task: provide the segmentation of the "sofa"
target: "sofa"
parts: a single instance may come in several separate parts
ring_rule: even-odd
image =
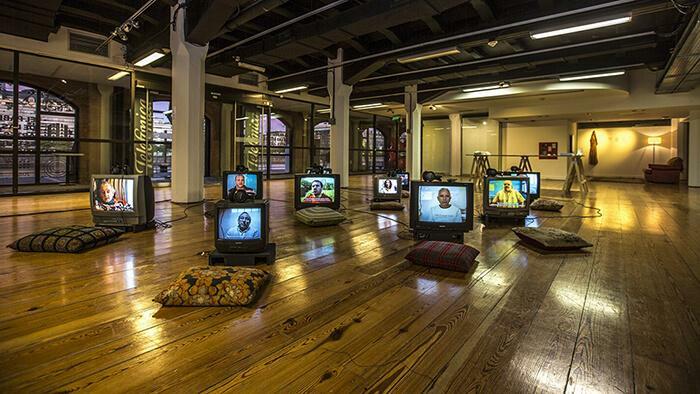
[[[680,179],[680,175],[683,170],[683,160],[678,157],[674,157],[668,160],[667,164],[649,164],[647,169],[644,169],[644,175],[646,182],[657,183],[666,183],[671,184],[678,183]]]

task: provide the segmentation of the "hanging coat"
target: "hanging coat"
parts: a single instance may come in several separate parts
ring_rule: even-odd
[[[597,138],[594,130],[593,132],[590,139],[589,163],[589,164],[593,166],[598,164],[597,149],[598,141],[597,143]]]

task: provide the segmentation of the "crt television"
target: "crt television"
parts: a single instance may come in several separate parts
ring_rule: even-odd
[[[529,195],[531,202],[539,198],[540,198],[540,172],[520,172],[516,173],[510,173],[511,176],[527,176],[529,179]]]
[[[297,174],[295,177],[295,209],[298,210],[305,208],[316,206],[322,206],[331,208],[336,210],[340,208],[340,175],[336,174],[325,174],[321,175],[309,174]]]
[[[528,215],[529,211],[529,178],[526,176],[497,176],[495,177],[485,177],[484,182],[484,214],[491,216],[503,216],[524,217]]]
[[[401,191],[400,178],[396,177],[380,176],[376,176],[373,180],[373,188],[374,200],[394,201],[401,199]]]
[[[402,190],[409,190],[410,186],[410,174],[407,172],[401,171],[397,171],[396,176],[400,178],[401,182],[401,186]]]
[[[238,189],[246,191],[250,199],[258,200],[263,198],[263,177],[262,172],[251,172],[229,171],[225,171],[223,174],[222,189],[222,198],[227,200],[229,192],[233,189]]]
[[[131,226],[148,224],[153,221],[155,208],[154,193],[150,177],[143,175],[116,175],[91,175],[90,199],[93,221],[96,225],[105,226]]]
[[[442,230],[458,232],[464,232],[471,231],[473,227],[473,217],[474,195],[472,183],[445,182],[423,182],[415,181],[411,183],[410,226],[415,230]]]
[[[240,203],[234,203],[227,200],[222,200],[216,203],[216,211],[217,219],[215,227],[215,246],[218,252],[224,253],[247,252],[259,252],[264,250],[267,244],[269,232],[269,222],[268,218],[269,206],[267,201],[259,201]]]

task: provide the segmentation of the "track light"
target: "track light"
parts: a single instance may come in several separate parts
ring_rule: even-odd
[[[596,29],[630,22],[632,18],[629,16],[612,19],[566,28],[560,29],[537,33],[531,33],[531,39],[540,39],[569,34],[584,31]]]
[[[601,78],[608,77],[624,75],[626,71],[617,71],[613,72],[583,75],[567,77],[561,77],[558,79],[562,82],[589,79]]]

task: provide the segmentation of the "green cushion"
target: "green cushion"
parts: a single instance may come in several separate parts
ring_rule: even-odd
[[[401,202],[395,201],[384,201],[382,202],[372,202],[370,206],[371,211],[372,210],[392,210],[397,211],[404,210],[404,206]]]
[[[107,227],[92,227],[88,226],[74,225],[75,226],[59,227],[46,230],[24,236],[7,246],[18,251],[29,252],[48,252],[71,253],[77,253],[110,243],[116,240],[123,232],[123,230]]]
[[[346,220],[346,217],[340,213],[327,207],[310,207],[295,212],[295,217],[301,222],[310,226],[327,226],[336,225]]]
[[[164,290],[155,297],[154,301],[166,306],[235,306],[248,305],[256,299],[269,279],[269,274],[265,271],[253,268],[210,266],[206,267],[194,267],[183,272]]]

